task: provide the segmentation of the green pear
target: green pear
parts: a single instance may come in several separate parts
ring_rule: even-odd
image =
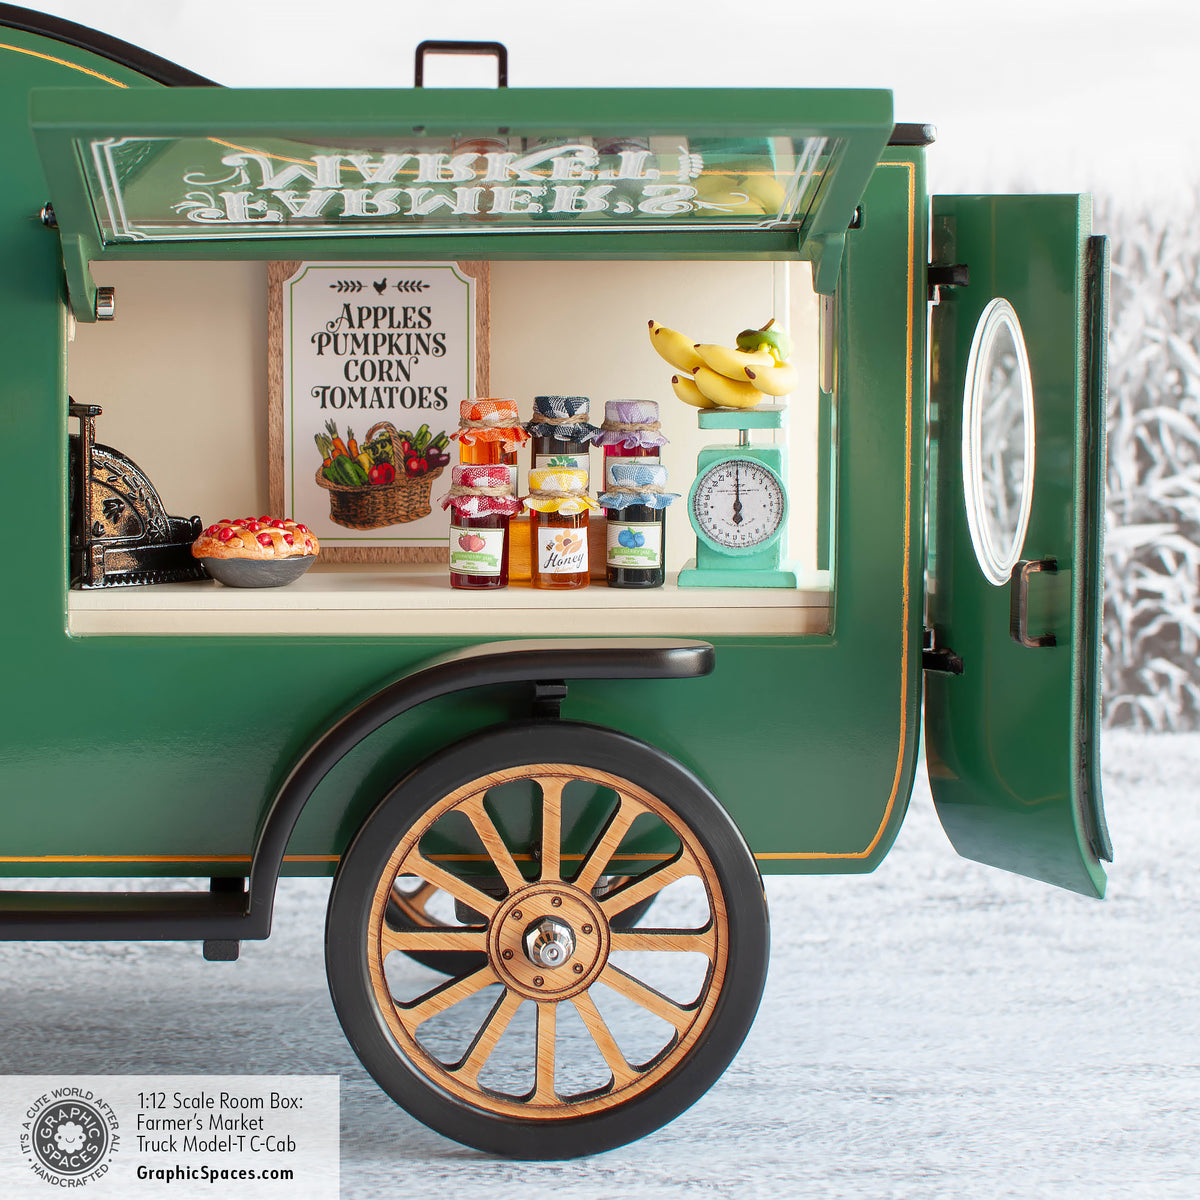
[[[781,330],[773,329],[774,318],[759,329],[746,329],[737,335],[736,344],[739,349],[750,352],[765,350],[771,353],[779,364],[783,364],[792,352],[792,341],[788,334]]]

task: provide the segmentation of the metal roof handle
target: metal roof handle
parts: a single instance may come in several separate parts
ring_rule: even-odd
[[[427,40],[420,43],[416,49],[415,60],[415,87],[423,87],[424,59],[425,54],[454,54],[495,56],[498,64],[498,87],[506,88],[508,84],[507,57],[507,49],[502,43],[491,41],[459,41]]]

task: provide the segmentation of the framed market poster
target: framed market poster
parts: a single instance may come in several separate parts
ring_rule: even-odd
[[[458,456],[448,436],[457,428],[460,400],[488,393],[488,263],[334,263],[282,262],[268,264],[270,509],[310,526],[322,542],[322,556],[333,561],[439,561],[445,559],[449,518],[437,501],[450,487],[450,465]]]

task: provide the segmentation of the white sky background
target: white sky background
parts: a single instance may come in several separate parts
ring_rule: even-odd
[[[935,123],[940,137],[930,156],[930,186],[933,191],[1022,190],[1110,192],[1122,204],[1171,202],[1191,213],[1200,184],[1200,4],[1193,0],[922,0],[758,0],[752,3],[664,0],[611,0],[603,4],[573,0],[446,0],[416,4],[398,0],[245,0],[235,5],[216,5],[207,0],[48,0],[29,5],[132,42],[229,86],[411,86],[414,49],[425,38],[499,40],[509,46],[510,86],[868,86],[894,89],[896,120]],[[429,82],[484,84],[495,78],[490,61],[466,62],[459,76],[430,73]]]

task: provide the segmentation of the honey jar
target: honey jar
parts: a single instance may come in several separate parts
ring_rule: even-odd
[[[529,511],[530,565],[532,587],[542,589],[573,589],[587,587],[589,578],[588,545],[588,514],[600,506],[587,495],[587,474],[577,469],[533,469],[529,476],[529,493],[524,502]]]

